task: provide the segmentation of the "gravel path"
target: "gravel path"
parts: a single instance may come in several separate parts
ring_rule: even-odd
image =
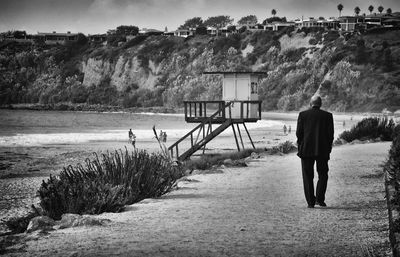
[[[385,160],[390,143],[375,143],[362,145],[347,145],[334,148],[331,160],[326,203],[329,207],[309,209],[304,199],[300,167],[300,161],[295,154],[280,156],[270,156],[250,162],[248,168],[223,168],[221,173],[192,175],[179,183],[179,189],[159,199],[148,199],[128,207],[127,211],[118,214],[106,213],[98,217],[111,219],[110,224],[102,227],[85,227],[53,231],[43,236],[27,236],[20,247],[23,251],[9,253],[8,256],[390,256],[386,206],[384,196],[384,187],[380,164]]]

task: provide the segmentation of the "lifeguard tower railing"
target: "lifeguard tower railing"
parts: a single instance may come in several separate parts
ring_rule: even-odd
[[[191,123],[201,123],[198,125],[168,148],[171,157],[181,161],[185,160],[198,150],[203,147],[203,152],[204,154],[206,144],[229,127],[232,127],[237,147],[240,152],[240,147],[237,135],[239,136],[243,150],[244,149],[244,145],[239,126],[242,123],[254,149],[254,145],[247,128],[244,122],[256,122],[261,119],[261,101],[184,101],[185,113],[185,121]],[[236,113],[232,113],[232,105],[236,105],[235,109]],[[180,151],[183,147],[188,148],[180,155]],[[214,129],[212,124],[222,124]],[[239,109],[237,105],[241,106]],[[234,124],[236,124],[236,130],[234,125]]]
[[[234,122],[232,123],[252,122],[256,122],[261,119],[261,105],[262,101],[196,101],[184,101],[185,121],[189,123],[198,123],[208,119],[212,116],[211,123],[224,123],[228,118]],[[233,114],[232,111],[232,105],[240,105],[240,112]],[[214,114],[213,110],[218,110],[218,114],[215,116],[211,115]],[[225,107],[226,103],[229,103],[229,105]],[[256,109],[256,114],[254,113],[254,109]]]

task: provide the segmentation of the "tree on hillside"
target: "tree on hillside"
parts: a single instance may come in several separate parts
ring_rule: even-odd
[[[371,12],[375,9],[374,8],[371,4],[368,8],[368,9],[370,13],[371,14],[373,13]]]
[[[87,45],[88,39],[83,33],[78,33],[77,38],[76,44],[77,44],[81,46],[85,45],[86,43]]]
[[[390,15],[391,13],[392,15],[392,9],[390,8],[389,7],[386,11],[386,13]]]
[[[121,25],[116,28],[116,34],[119,35],[137,35],[139,31],[139,28],[136,26]]]
[[[10,33],[15,37],[13,38],[21,39],[25,38],[27,35],[26,31],[23,31],[15,30]]]
[[[339,18],[341,15],[341,11],[343,10],[343,6],[340,2],[340,4],[338,4],[337,8],[339,12]]]
[[[381,15],[384,9],[383,6],[380,6],[379,5],[378,10]]]
[[[357,5],[354,9],[354,13],[358,16],[361,10],[360,9]]]
[[[269,23],[276,22],[287,22],[287,21],[286,17],[281,17],[275,16],[277,17],[271,17],[264,20],[262,24],[265,25]]]
[[[185,29],[196,28],[202,26],[203,26],[203,21],[201,17],[193,17],[193,18],[186,20],[184,24],[180,26],[179,25],[179,29]]]
[[[275,9],[272,9],[271,13],[273,16],[274,18],[277,12]]]
[[[219,15],[221,16],[217,16],[209,17],[205,22],[204,20],[204,25],[207,26],[213,27],[217,29],[217,34],[218,36],[218,31],[222,28],[232,23],[234,21],[229,16]]]
[[[207,28],[203,26],[198,26],[200,27],[197,27],[195,31],[196,33],[196,35],[207,35]]]
[[[254,15],[243,16],[238,22],[237,21],[238,25],[254,24],[257,24],[258,22],[258,20],[256,16]]]

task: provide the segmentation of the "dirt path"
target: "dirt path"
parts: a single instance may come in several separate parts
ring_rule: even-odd
[[[347,145],[334,148],[330,165],[331,169],[326,201],[328,208],[308,209],[303,194],[300,166],[300,161],[295,154],[283,156],[270,156],[251,162],[247,168],[224,168],[222,173],[189,176],[186,181],[179,182],[179,189],[159,199],[149,199],[128,207],[126,212],[117,214],[107,213],[98,216],[113,220],[109,225],[101,227],[86,227],[54,231],[47,235],[25,241],[24,252],[9,253],[10,256],[213,256],[372,256],[390,256],[388,237],[387,214],[384,196],[384,188],[380,165],[386,158],[390,143],[375,143],[362,145]]]

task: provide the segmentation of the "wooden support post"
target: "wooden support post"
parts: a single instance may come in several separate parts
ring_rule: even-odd
[[[251,143],[253,147],[254,150],[255,148],[255,147],[251,137],[246,126],[244,122],[243,121],[243,125],[246,131]]]
[[[202,117],[202,110],[203,104],[201,101],[199,104],[199,116]]]
[[[244,117],[243,110],[244,112],[243,108],[244,110],[244,103],[242,102],[240,102],[240,118],[243,119]]]
[[[211,122],[208,126],[207,133],[206,137],[207,136],[209,135],[211,131],[211,126],[210,128],[211,124]],[[204,155],[206,147],[206,144],[204,144],[203,149],[203,155]]]
[[[184,105],[185,116],[185,120],[187,120],[187,113],[188,115],[187,110],[187,104],[189,103],[185,102]]]
[[[237,128],[241,143],[242,147],[243,151],[244,149],[244,145],[240,130],[239,125],[239,123],[235,124],[237,125]]]
[[[236,134],[235,127],[234,129],[234,125],[232,122],[231,126],[232,124],[232,127],[235,139],[236,144],[239,152],[240,152],[240,148]]]
[[[203,131],[203,135],[202,140],[204,140],[206,136],[205,135],[206,133],[205,129],[205,125],[204,123]]]
[[[195,144],[197,144],[201,131],[204,129],[204,125],[203,123],[199,130],[195,141]]]

